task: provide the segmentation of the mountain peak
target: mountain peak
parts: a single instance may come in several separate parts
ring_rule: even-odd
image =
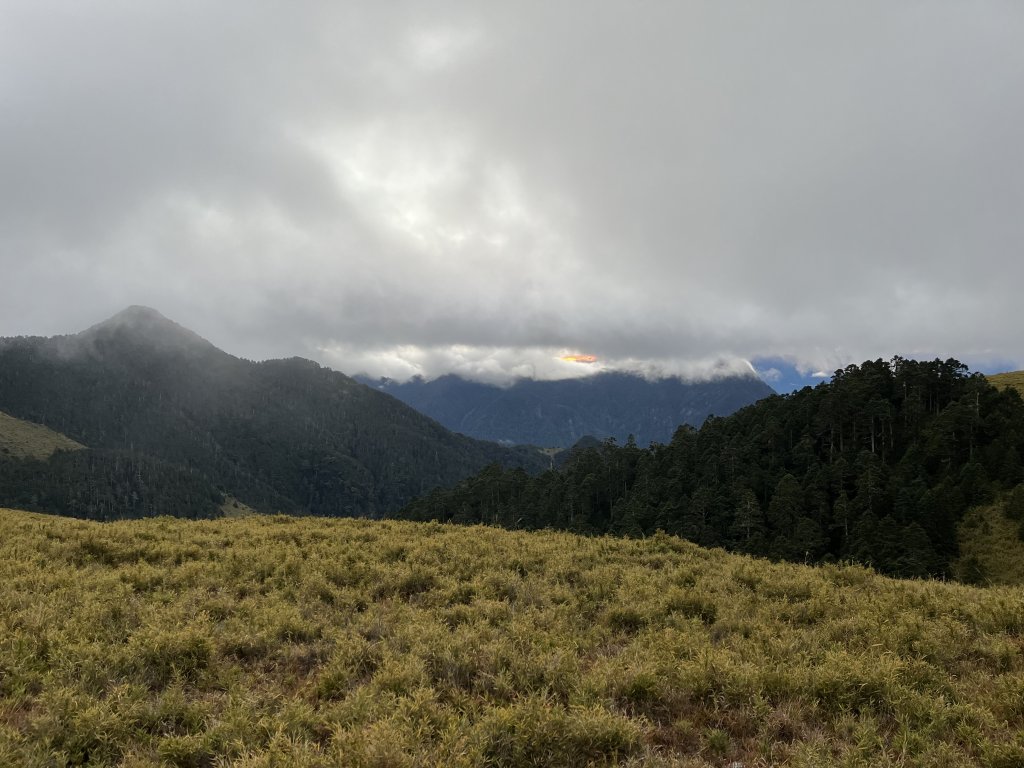
[[[212,344],[194,332],[169,319],[155,309],[140,305],[132,305],[77,335],[79,340],[94,341],[121,339],[126,339],[155,348],[185,350],[190,349],[216,349]]]
[[[115,322],[172,322],[157,310],[143,305],[132,305],[117,313],[107,320],[106,323]]]
[[[86,332],[96,329],[107,328],[131,327],[148,330],[174,328],[188,331],[181,326],[168,318],[155,309],[141,305],[132,305],[114,314],[109,318],[91,327]]]

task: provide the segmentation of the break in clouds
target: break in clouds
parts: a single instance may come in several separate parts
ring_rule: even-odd
[[[344,371],[399,377],[457,372],[494,381],[521,374],[548,378],[618,367],[701,376],[744,368],[746,359],[779,358],[810,372],[895,354],[1024,366],[1019,293],[1024,280],[1024,100],[1024,7],[1017,3],[761,2],[733,3],[526,2],[520,3],[61,3],[24,0],[0,8],[0,335],[66,333],[84,328],[130,304],[150,305],[235,354],[256,358],[300,354]],[[556,359],[570,353],[594,354],[600,362],[588,366]]]

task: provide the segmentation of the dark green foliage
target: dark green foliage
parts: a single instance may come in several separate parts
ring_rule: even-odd
[[[1008,496],[1005,508],[1007,516],[1012,520],[1024,522],[1024,485],[1017,485],[1014,489]]]
[[[582,532],[646,536],[661,528],[707,546],[725,546],[758,555],[807,562],[852,558],[893,574],[912,576],[948,574],[958,554],[956,528],[968,507],[988,503],[1019,482],[1024,444],[1024,404],[1016,390],[999,390],[955,360],[920,362],[896,358],[889,362],[877,360],[837,371],[830,382],[789,395],[769,397],[726,418],[709,418],[699,431],[680,427],[670,444],[641,449],[631,442],[619,448],[614,441],[569,453],[561,470],[534,477],[493,467],[450,490],[436,491],[406,507],[401,517],[534,528],[553,527]],[[1019,518],[1024,516],[1018,490],[1009,501]]]
[[[1009,496],[1005,506],[1007,516],[1011,519],[1019,523],[1018,532],[1018,538],[1024,542],[1024,483],[1017,486]]]
[[[972,556],[963,561],[961,577],[965,583],[976,585],[982,585],[986,583],[987,579],[987,573],[977,557]]]
[[[28,458],[0,460],[0,505],[96,520],[130,519],[174,512],[174,517],[207,518],[219,516],[223,495],[206,480],[182,467],[143,455],[114,451],[81,450],[72,452],[59,451],[46,461]]]
[[[537,451],[508,449],[456,435],[390,397],[307,360],[295,359],[254,363],[231,356],[151,310],[135,308],[74,337],[0,339],[0,409],[16,417],[48,426],[91,448],[81,454],[32,465],[0,459],[0,503],[103,519],[154,513],[206,517],[226,493],[259,510],[320,515],[379,515],[396,509],[431,488],[451,484],[493,462],[536,470],[548,463]]]

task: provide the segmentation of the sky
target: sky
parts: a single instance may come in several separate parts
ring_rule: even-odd
[[[496,382],[520,375],[554,378],[617,368],[702,378],[751,368],[784,389],[864,359],[956,357],[981,370],[1024,368],[1024,332],[1019,296],[1024,277],[1024,4],[1015,0],[642,2],[591,0],[492,2],[66,2],[7,0],[0,5],[0,335],[50,335],[79,331],[132,304],[149,305],[235,354],[253,359],[301,355],[353,374],[432,377],[449,371]],[[596,364],[561,361],[568,354],[595,355]]]

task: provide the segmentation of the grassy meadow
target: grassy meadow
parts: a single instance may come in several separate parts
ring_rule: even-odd
[[[1015,388],[1024,396],[1024,371],[1016,371],[987,375],[986,377],[991,383],[1000,388]]]
[[[0,766],[498,766],[905,766],[1018,768],[1024,764],[1024,590],[887,579],[860,567],[780,565],[705,549],[665,535],[629,540],[412,523],[251,516],[200,522],[160,519],[101,524],[2,509],[0,520]]]
[[[42,425],[36,424],[15,418],[0,411],[0,457],[7,456],[18,458],[31,458],[43,460],[48,459],[56,450],[79,450],[85,447],[79,443]]]

